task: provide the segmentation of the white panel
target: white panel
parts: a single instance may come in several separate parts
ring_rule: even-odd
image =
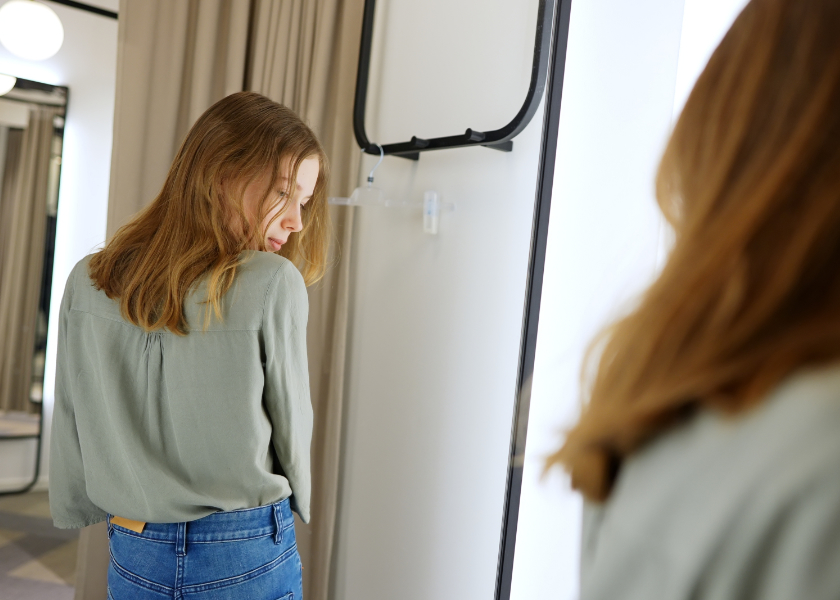
[[[336,588],[338,600],[486,600],[493,597],[501,524],[541,126],[539,113],[508,154],[481,147],[424,153],[418,162],[387,156],[375,180],[391,196],[421,202],[425,190],[438,190],[442,202],[456,202],[457,211],[441,215],[438,236],[424,235],[421,209],[357,208],[357,246],[347,431]],[[536,23],[537,0],[393,0],[378,3],[377,42],[368,119],[371,140],[402,141],[413,135],[460,133],[465,127],[502,126],[522,105],[530,71]],[[456,95],[444,98],[445,86],[418,91],[414,86],[433,77],[408,65],[432,64],[438,81],[474,76],[488,68],[488,60],[516,74],[516,80],[495,79],[482,89],[478,102]],[[477,120],[459,124],[449,112],[460,109]],[[447,41],[429,37],[429,31],[446,31]],[[367,156],[364,164],[368,170],[376,160]]]

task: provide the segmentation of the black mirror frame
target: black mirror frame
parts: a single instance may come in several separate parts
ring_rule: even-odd
[[[514,146],[512,140],[528,125],[539,107],[546,81],[552,22],[556,0],[539,0],[538,18],[530,84],[522,108],[509,123],[500,129],[482,132],[468,128],[464,134],[426,139],[413,136],[410,141],[381,145],[384,155],[394,155],[418,161],[420,152],[481,145],[489,148],[510,152]],[[375,0],[365,0],[355,96],[353,119],[354,132],[358,144],[363,151],[369,154],[380,155],[379,147],[371,143],[365,131],[365,116],[375,12]]]
[[[525,450],[536,348],[551,203],[552,198],[563,87],[572,0],[560,0],[554,19],[549,86],[546,99],[532,230],[532,235],[517,380],[517,392],[514,410],[499,557],[497,568],[495,600],[510,600],[516,539],[523,475]]]

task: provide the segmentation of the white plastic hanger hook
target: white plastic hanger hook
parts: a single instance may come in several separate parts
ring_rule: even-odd
[[[383,161],[384,157],[384,150],[382,146],[378,144],[371,144],[379,148],[380,156],[379,160],[370,172],[367,179],[368,187],[371,187],[374,181],[374,173]]]
[[[423,229],[425,233],[435,235],[438,233],[441,204],[439,194],[435,191],[429,190],[424,193],[423,208]]]
[[[339,197],[331,198],[327,199],[330,204],[355,206],[364,205],[387,206],[388,202],[382,190],[373,186],[375,172],[382,162],[384,158],[384,150],[380,144],[370,144],[380,149],[380,156],[379,160],[370,172],[367,179],[367,186],[363,187],[356,187],[349,198]],[[362,149],[362,154],[366,153],[366,149]]]

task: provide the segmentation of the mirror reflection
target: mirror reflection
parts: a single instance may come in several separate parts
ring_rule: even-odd
[[[67,92],[67,88],[14,77],[14,87],[0,97],[0,307],[0,440],[40,439],[44,376],[53,268],[58,198]],[[38,466],[33,453],[31,461],[35,466],[29,486],[37,479]]]

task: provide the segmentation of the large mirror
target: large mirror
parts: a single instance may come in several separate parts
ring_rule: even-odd
[[[32,478],[23,489],[1,492],[14,493],[33,487],[38,477],[38,460],[43,422],[41,410],[54,253],[59,181],[68,88],[2,75],[13,87],[0,98],[0,443],[28,440],[27,449],[31,454]]]

